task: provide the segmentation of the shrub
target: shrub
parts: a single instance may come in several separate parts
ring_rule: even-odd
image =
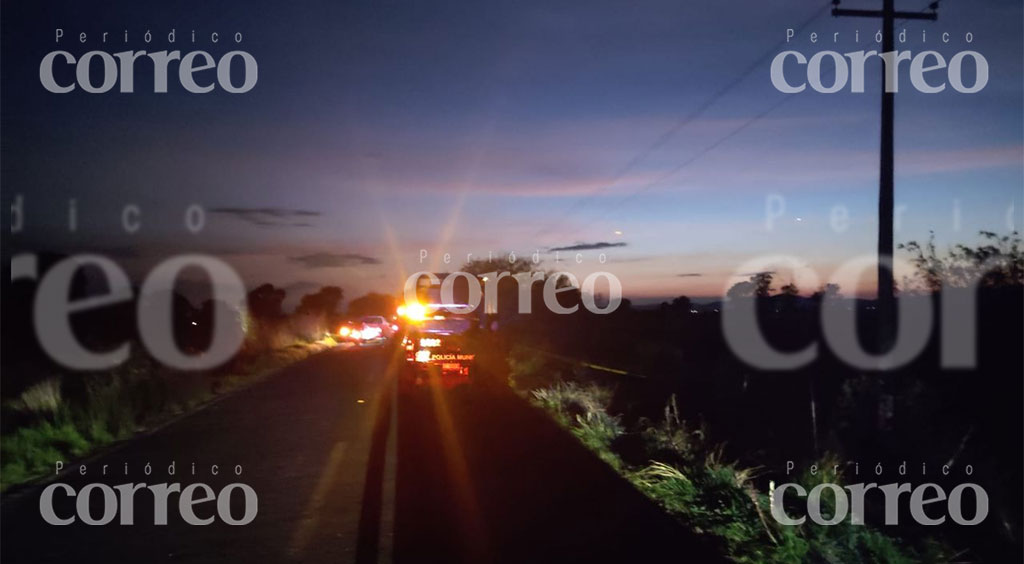
[[[610,415],[603,411],[592,411],[582,415],[576,415],[576,424],[572,429],[572,433],[586,446],[595,452],[605,462],[616,468],[621,467],[621,460],[612,450],[612,442],[624,432],[618,418]]]
[[[313,343],[322,338],[327,330],[326,317],[321,314],[297,314],[289,318],[289,330],[292,337],[306,343]]]
[[[12,407],[17,410],[36,415],[54,415],[62,405],[60,382],[58,378],[49,378],[30,387],[20,394],[18,398],[13,402]]]
[[[664,410],[664,419],[659,423],[654,423],[644,417],[637,423],[641,429],[640,433],[649,458],[676,463],[691,463],[695,456],[705,448],[706,432],[704,426],[692,431],[687,427],[686,422],[680,419],[675,395],[673,394],[668,401]]]
[[[652,498],[656,500],[670,513],[681,514],[689,508],[697,495],[696,485],[677,468],[661,462],[654,462],[645,468],[629,475],[630,480],[642,491]]]
[[[534,399],[533,403],[553,413],[564,423],[571,423],[576,421],[578,416],[588,417],[591,413],[604,413],[611,401],[612,393],[610,389],[602,387],[596,384],[581,385],[574,382],[559,382],[552,386],[532,391]]]
[[[513,348],[507,358],[508,368],[508,383],[515,390],[530,390],[544,386],[560,378],[560,374],[551,370],[545,358],[539,354],[526,348],[517,346]]]

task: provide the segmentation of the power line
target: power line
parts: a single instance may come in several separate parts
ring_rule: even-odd
[[[565,213],[560,219],[567,217],[581,210],[601,192],[609,190],[617,184],[621,179],[650,155],[664,146],[680,131],[713,106],[716,102],[741,83],[750,75],[758,70],[763,63],[775,55],[778,49],[786,44],[787,39],[783,39],[774,45],[764,54],[754,61],[735,78],[721,87],[712,94],[699,106],[680,119],[668,129],[656,138],[654,142],[637,154],[615,173],[611,181],[606,186],[597,189],[577,200]],[[795,29],[796,34],[800,32],[828,10],[829,6],[823,6],[814,12]],[[535,237],[548,233],[557,223],[553,223],[536,232]]]
[[[590,223],[594,223],[606,217],[613,211],[621,211],[622,206],[633,200],[638,196],[648,191],[722,145],[755,123],[794,98],[794,96],[786,96],[760,113],[747,120],[673,168],[646,185],[616,201],[601,215],[593,219]],[[898,15],[902,16],[895,23],[902,23],[908,20],[929,19],[919,17],[915,14],[905,12]],[[937,2],[932,2],[919,12],[925,13],[934,11],[937,6]],[[803,23],[800,29],[804,28],[821,14],[816,14]],[[742,81],[742,77],[730,84],[735,85]],[[775,46],[774,50],[786,43],[784,41]],[[754,66],[758,65],[767,57],[762,57]],[[573,235],[580,232],[582,228],[574,231]],[[835,68],[831,68],[831,72],[835,73]]]

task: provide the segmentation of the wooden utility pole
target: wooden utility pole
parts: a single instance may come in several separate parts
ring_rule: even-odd
[[[887,87],[896,84],[896,64],[882,63],[882,87],[878,227],[877,304],[878,336],[882,347],[889,347],[893,341],[895,318],[893,260],[894,250],[894,144],[894,93]],[[840,0],[833,0],[832,16],[844,16],[882,18],[882,53],[894,52],[894,32],[895,20],[937,20],[938,1],[930,5],[931,12],[896,12],[893,0],[883,0],[883,10],[842,9],[838,7]]]

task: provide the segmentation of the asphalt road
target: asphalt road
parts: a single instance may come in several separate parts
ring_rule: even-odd
[[[2,562],[374,562],[641,562],[645,561],[704,562],[714,561],[693,538],[550,420],[506,389],[465,386],[449,390],[428,386],[398,389],[394,377],[399,363],[388,348],[326,352],[289,367],[268,380],[86,462],[85,475],[72,465],[57,479],[79,492],[88,484],[207,484],[215,494],[233,482],[249,485],[258,498],[256,516],[246,525],[230,525],[217,517],[219,500],[194,505],[197,518],[215,518],[210,525],[190,525],[181,517],[178,494],[168,495],[166,525],[155,524],[154,496],[149,489],[136,491],[132,505],[134,525],[120,525],[123,507],[108,525],[87,525],[80,518],[66,526],[48,525],[40,515],[41,486],[24,489],[0,501]],[[96,520],[104,514],[102,490],[93,486],[89,507],[75,507],[76,499],[58,492],[53,504],[56,517],[69,518],[87,509]],[[241,488],[224,497],[231,519],[244,519],[246,506]]]

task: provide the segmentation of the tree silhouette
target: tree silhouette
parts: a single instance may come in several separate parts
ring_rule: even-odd
[[[747,298],[752,297],[765,298],[770,295],[773,278],[773,272],[757,272],[750,276],[749,280],[736,283],[727,291],[727,298]]]
[[[978,282],[983,286],[999,287],[1003,286],[1024,285],[1024,243],[1016,230],[1008,235],[1001,236],[993,232],[980,231],[983,242],[975,246],[960,244],[954,246],[941,256],[936,248],[933,232],[925,244],[913,241],[897,246],[911,254],[910,262],[916,267],[917,282],[935,293],[945,287],[965,287]]]
[[[754,295],[755,286],[751,281],[743,281],[735,284],[727,291],[727,297],[731,299],[748,298]]]
[[[791,282],[782,286],[779,295],[775,297],[779,303],[777,310],[788,311],[786,312],[793,311],[797,309],[799,290],[794,282]]]
[[[678,313],[689,313],[691,309],[691,300],[686,296],[680,296],[672,300],[671,305],[672,310]]]
[[[485,259],[474,259],[463,264],[460,270],[481,277],[495,273],[500,277],[497,282],[497,298],[499,314],[511,314],[517,311],[517,306],[519,299],[519,281],[512,278],[517,275],[533,273],[541,270],[537,264],[526,258],[518,258],[509,262],[507,254],[501,253],[497,258]],[[531,303],[531,311],[536,312],[544,311],[542,285],[539,281],[535,282],[529,279],[524,279],[521,283],[531,285],[530,299]],[[564,295],[559,295],[558,301],[566,307],[580,303],[578,295],[571,299]],[[572,284],[564,277],[560,277],[555,284],[557,288],[566,288]],[[499,276],[504,273],[508,273],[513,276]],[[545,278],[551,274],[547,273]]]
[[[335,313],[343,297],[343,292],[341,288],[336,286],[325,286],[315,293],[308,294],[303,296],[295,313],[304,314],[320,314],[327,315]]]
[[[754,292],[755,296],[762,298],[770,296],[771,286],[773,279],[773,272],[759,272],[750,277],[750,281],[754,287]]]
[[[352,317],[358,317],[370,315],[377,315],[389,317],[395,313],[397,305],[397,301],[395,297],[390,295],[371,292],[350,302],[348,308],[348,315]]]
[[[811,299],[815,302],[820,303],[823,299],[827,297],[831,298],[840,296],[840,285],[832,283],[825,283],[819,290],[812,294]]]
[[[259,286],[248,293],[248,305],[250,314],[253,318],[262,319],[271,319],[283,316],[282,304],[286,296],[285,290],[277,288],[268,283]]]

